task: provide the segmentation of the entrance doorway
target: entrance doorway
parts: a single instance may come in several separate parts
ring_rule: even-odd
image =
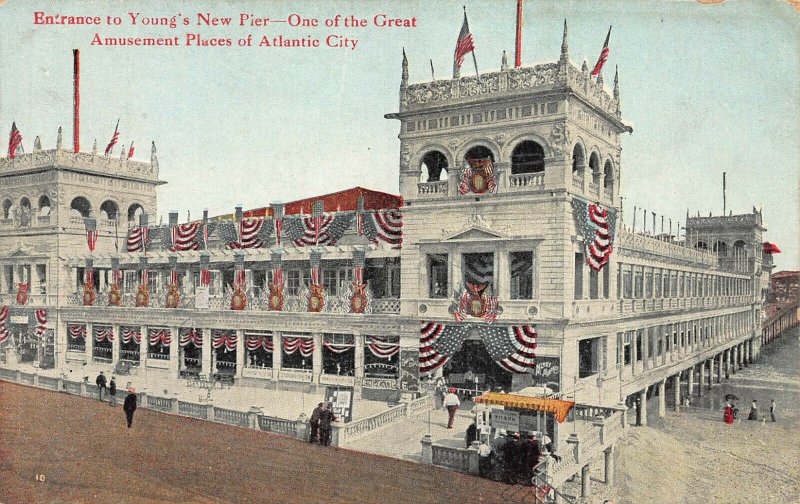
[[[475,391],[479,394],[488,390],[499,390],[510,391],[512,383],[512,377],[511,373],[503,369],[492,360],[482,341],[469,339],[464,341],[459,351],[455,353],[445,366],[443,373],[449,385],[459,389],[464,389],[466,395],[471,398],[476,392],[466,393],[466,391]]]

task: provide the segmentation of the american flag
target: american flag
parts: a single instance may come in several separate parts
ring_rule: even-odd
[[[127,157],[130,158],[132,158],[134,154],[135,148],[134,150],[133,140],[130,145]]]
[[[268,245],[269,236],[271,235],[273,226],[271,222],[260,218],[243,218],[238,225],[233,222],[219,222],[219,236],[229,249],[234,249],[259,248]]]
[[[590,267],[597,271],[601,270],[607,263],[613,250],[614,235],[613,230],[615,226],[616,214],[612,208],[606,209],[597,204],[591,204],[579,198],[572,198],[573,215],[577,232],[583,236],[585,258]]]
[[[389,208],[391,209],[378,210],[365,214],[363,220],[363,234],[371,241],[377,244],[380,240],[391,245],[398,250],[401,247],[403,238],[402,226],[403,228],[402,213],[399,208]]]
[[[481,338],[492,359],[499,365],[509,371],[516,373],[526,373],[531,371],[535,366],[536,333],[534,328],[528,324],[523,326],[488,326],[480,327]]]
[[[12,127],[9,140],[9,145],[8,156],[11,160],[15,158],[16,152],[22,141],[22,136],[20,132],[17,128],[15,122],[12,122]]]
[[[98,233],[96,229],[87,229],[87,242],[90,252],[94,252],[98,236]]]
[[[119,118],[116,125],[114,133],[111,140],[108,144],[105,150],[104,154],[107,156],[111,152],[118,141],[119,137],[118,127],[119,123]]]
[[[419,358],[419,369],[421,374],[426,374],[431,372],[442,366],[460,349],[465,338],[468,326],[449,326],[444,324],[432,322],[422,322],[421,331]]]
[[[474,47],[473,38],[470,32],[466,12],[464,14],[464,19],[461,30],[458,37],[454,57],[454,76],[457,76],[466,55],[467,54],[474,51]]]
[[[474,253],[470,254],[464,254],[464,270],[465,282],[473,284],[487,286],[493,282],[494,274],[494,255],[490,253]]]
[[[610,27],[602,49],[596,64],[594,68],[591,73],[592,76],[597,76],[600,72],[609,55],[609,49],[608,47],[611,30],[611,27]]]

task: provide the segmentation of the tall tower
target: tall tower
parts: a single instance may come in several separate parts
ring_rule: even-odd
[[[573,299],[580,299],[577,286],[594,281],[607,296],[615,279],[607,273],[590,278],[589,267],[576,267],[584,249],[579,243],[582,231],[573,218],[573,200],[598,204],[613,211],[619,206],[620,134],[633,130],[622,121],[617,74],[611,92],[604,87],[602,74],[592,77],[585,63],[582,68],[570,62],[566,22],[560,56],[557,62],[503,69],[476,76],[409,84],[408,61],[404,52],[398,112],[385,117],[400,120],[400,191],[405,200],[402,260],[402,314],[426,320],[452,324],[460,294],[472,284],[486,285],[502,308],[494,324],[535,324],[540,337],[540,352],[558,354],[560,341],[564,336],[563,320],[571,316]],[[471,328],[484,323],[473,319]]]

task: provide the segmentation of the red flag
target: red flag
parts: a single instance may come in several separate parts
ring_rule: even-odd
[[[609,54],[609,49],[608,47],[611,30],[611,25],[609,30],[599,57],[597,62],[594,68],[591,73],[592,77],[598,75],[607,59]]]
[[[17,128],[14,121],[12,124],[12,129],[10,135],[8,156],[10,159],[14,159],[17,150],[22,141],[22,136],[20,132]]]
[[[119,138],[118,126],[119,124],[119,119],[118,119],[113,136],[111,140],[108,144],[105,150],[104,154],[107,156],[111,151],[112,153],[113,148],[116,144]]]
[[[134,155],[134,146],[132,141],[130,146],[127,157],[130,158]]]
[[[778,246],[772,243],[768,242],[764,242],[763,245],[763,252],[766,254],[770,254],[781,253],[781,251]]]
[[[454,75],[457,75],[461,67],[466,54],[474,51],[474,47],[473,38],[470,32],[466,13],[465,11],[463,24],[457,40],[454,57]]]

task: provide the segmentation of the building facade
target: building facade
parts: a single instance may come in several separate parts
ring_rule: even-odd
[[[611,88],[569,59],[566,25],[559,61],[434,82],[408,83],[408,62],[403,58],[399,110],[385,117],[399,121],[399,196],[358,189],[182,223],[175,212],[164,225],[147,222],[157,212],[156,187],[162,183],[154,146],[150,162],[66,150],[61,145],[1,160],[0,260],[5,358],[61,367],[86,363],[122,372],[132,367],[168,382],[199,374],[216,374],[241,385],[306,391],[329,385],[352,386],[364,397],[420,393],[423,381],[441,374],[463,391],[539,389],[583,404],[612,405],[655,394],[663,403],[667,385],[680,397],[682,380],[690,370],[689,391],[716,371],[717,377],[758,354],[762,302],[770,271],[761,253],[764,229],[761,213],[687,218],[685,235],[635,233],[625,226],[620,200],[621,136],[632,131],[622,118],[618,75]]]

